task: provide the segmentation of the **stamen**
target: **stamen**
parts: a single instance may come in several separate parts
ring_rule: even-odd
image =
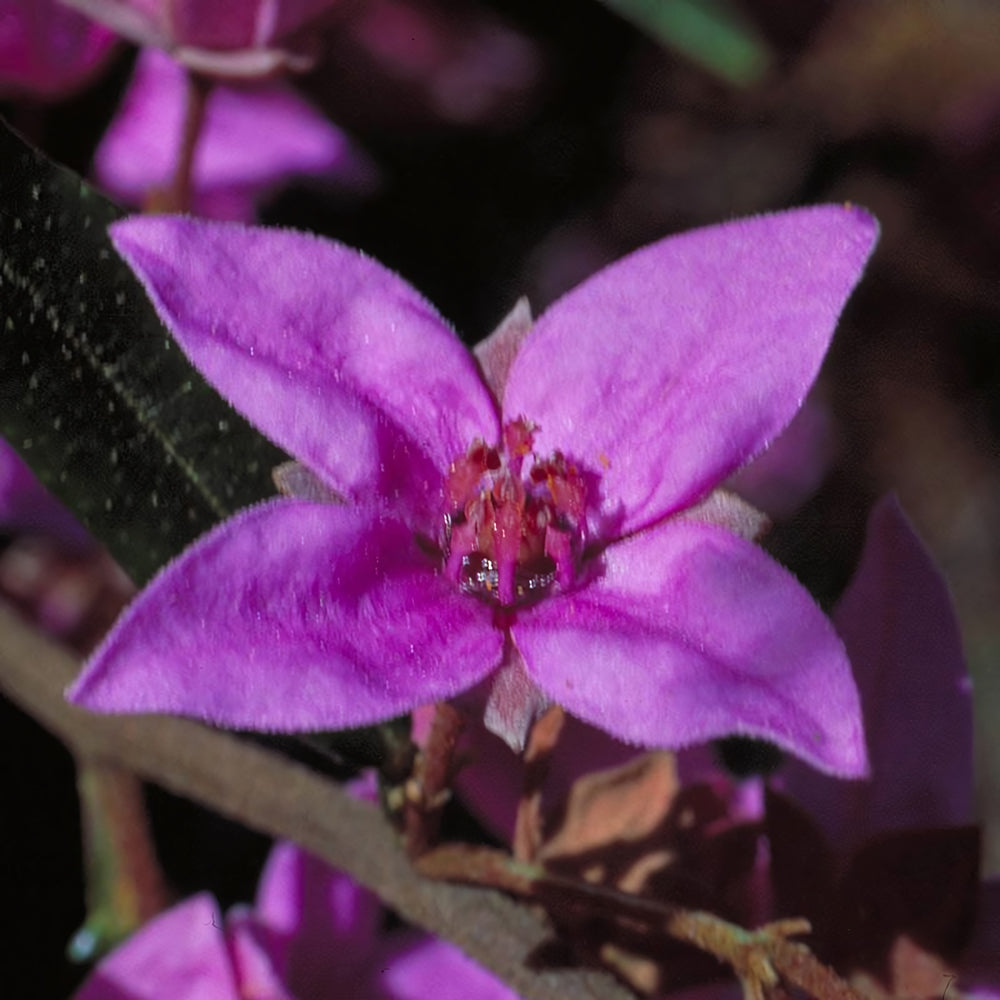
[[[532,452],[536,427],[523,418],[504,425],[501,448],[488,447],[482,440],[473,442],[466,454],[452,463],[445,487],[447,509],[442,547],[446,572],[464,592],[507,608],[541,600],[555,586],[567,588],[573,585],[577,561],[583,549],[587,499],[583,478],[560,452],[540,461]],[[531,459],[528,469],[522,473],[525,463]]]

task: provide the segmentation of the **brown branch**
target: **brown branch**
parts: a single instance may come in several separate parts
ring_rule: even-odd
[[[451,845],[436,849],[418,860],[417,867],[430,877],[498,887],[524,899],[542,903],[571,901],[662,929],[674,939],[694,946],[729,965],[753,996],[772,996],[780,981],[800,989],[820,1000],[864,1000],[862,995],[817,959],[806,945],[789,940],[790,936],[810,931],[807,920],[783,920],[748,931],[713,914],[626,893],[612,887],[557,875],[538,865],[515,860],[496,849]]]
[[[352,799],[337,784],[284,757],[227,733],[191,721],[159,716],[99,716],[68,705],[62,695],[79,667],[69,654],[32,629],[7,608],[0,606],[0,690],[82,756],[134,771],[142,777],[269,835],[291,839],[370,888],[406,920],[454,942],[528,1000],[564,1000],[568,997],[596,1000],[632,1000],[632,994],[607,974],[591,970],[530,970],[524,960],[549,937],[548,924],[527,909],[495,891],[437,883],[420,877],[409,864],[392,829],[374,806]]]

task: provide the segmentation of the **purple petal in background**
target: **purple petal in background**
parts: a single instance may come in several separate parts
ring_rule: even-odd
[[[862,783],[834,782],[789,761],[784,772],[784,787],[820,822],[831,843],[844,852],[879,833],[891,830],[957,825],[971,822],[973,761],[971,687],[964,660],[959,630],[946,584],[893,496],[881,500],[870,515],[867,541],[860,564],[832,617],[851,658],[861,696],[872,778]]]
[[[440,939],[424,938],[411,949],[403,951],[387,964],[381,977],[381,983],[392,1000],[506,1000],[517,1000],[517,994],[453,945]]]
[[[254,911],[257,917],[271,931],[272,953],[276,967],[282,969],[285,980],[301,1000],[313,995],[307,985],[362,982],[374,960],[383,917],[381,907],[376,897],[357,883],[289,842],[275,844],[261,877]]]
[[[218,907],[209,894],[200,894],[161,914],[99,963],[74,1000],[163,1000],[165,996],[182,997],[186,1000],[238,1000],[245,995],[236,982]]]
[[[0,438],[0,531],[15,533],[38,533],[48,535],[71,548],[80,550],[94,547],[95,542],[73,515],[39,483],[27,465],[7,442]]]
[[[808,396],[799,411],[785,429],[762,454],[729,479],[728,487],[773,518],[780,519],[788,518],[816,493],[830,469],[838,447],[835,419],[828,405],[814,393]]]

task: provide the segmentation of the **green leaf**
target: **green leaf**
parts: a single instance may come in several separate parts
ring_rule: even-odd
[[[113,249],[105,228],[123,212],[71,173],[55,165],[0,123],[0,317],[0,432],[19,451],[38,476],[110,550],[137,583],[141,583],[200,534],[237,509],[275,493],[269,472],[286,457],[241,417],[201,378],[168,335],[137,281]]]
[[[765,75],[773,61],[772,53],[763,38],[724,0],[602,0],[605,4],[662,44],[668,46],[727,82],[740,86],[755,84]]]

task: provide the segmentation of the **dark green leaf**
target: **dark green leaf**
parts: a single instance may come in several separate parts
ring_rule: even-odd
[[[139,284],[111,247],[105,226],[123,213],[70,172],[57,167],[0,124],[0,314],[0,431],[20,452],[41,479],[109,549],[139,584],[206,529],[238,508],[274,493],[269,471],[286,457],[222,400],[195,371],[163,328]]]

